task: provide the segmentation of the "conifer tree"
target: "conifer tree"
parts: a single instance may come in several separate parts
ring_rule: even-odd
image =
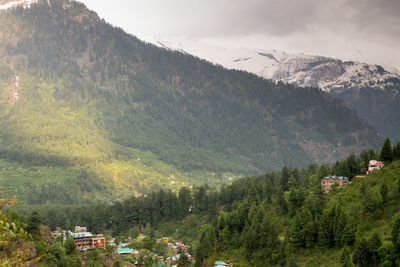
[[[202,262],[212,254],[213,250],[216,240],[215,231],[213,227],[209,225],[206,224],[201,227],[198,239],[199,243],[196,249],[196,265],[200,266]]]
[[[281,244],[279,250],[279,257],[280,265],[283,266],[284,266],[286,262],[287,252],[287,247],[290,240],[290,232],[287,230],[286,232],[284,241]]]
[[[348,216],[348,220],[346,225],[343,231],[342,238],[342,244],[344,244],[352,246],[354,243],[356,239],[356,233],[358,230],[359,221],[360,215],[359,209],[355,206],[354,205],[350,207]]]
[[[247,194],[247,198],[248,202],[252,205],[257,205],[260,201],[260,199],[258,195],[257,190],[254,184],[252,184]]]
[[[349,173],[349,178],[352,178],[357,175],[360,171],[360,165],[354,153],[352,153],[346,160],[346,165],[345,163],[347,170],[348,175]]]
[[[272,198],[273,190],[271,181],[268,179],[265,186],[265,195],[268,202],[269,203],[271,202]]]
[[[188,214],[189,213],[189,209],[192,202],[192,199],[190,190],[186,187],[181,187],[179,190],[178,198],[179,206],[180,206],[178,210],[180,218],[182,218]]]
[[[281,178],[280,182],[281,188],[283,191],[287,191],[289,189],[288,184],[290,177],[290,172],[289,170],[286,166],[282,168],[281,174]]]
[[[392,230],[391,237],[392,242],[397,253],[400,253],[400,219],[397,219],[395,222],[394,226]]]
[[[39,213],[37,211],[33,211],[29,217],[28,216],[27,225],[27,230],[32,236],[35,239],[39,237],[40,237],[40,233],[41,221]]]
[[[376,251],[381,247],[382,243],[382,241],[378,233],[376,232],[374,232],[374,233],[370,240],[370,247],[371,249]]]
[[[331,171],[329,166],[325,165],[321,165],[318,171],[318,177],[321,178],[322,178],[329,175]]]
[[[342,241],[343,233],[347,224],[347,216],[346,214],[343,210],[341,205],[340,203],[335,207],[334,226],[334,239],[336,244],[339,245],[340,245]]]
[[[386,138],[382,147],[380,154],[380,159],[386,163],[388,163],[392,162],[393,158],[393,152],[390,140],[389,138]]]
[[[353,258],[353,263],[357,265],[358,266],[363,266],[361,267],[367,266],[371,266],[372,264],[371,259],[372,257],[370,249],[367,241],[363,238],[357,244],[354,251]]]
[[[381,247],[382,243],[382,241],[377,232],[374,232],[373,236],[369,239],[369,247],[371,251],[372,257],[372,261],[373,261],[375,266],[379,265],[378,249]]]
[[[300,247],[314,247],[318,237],[318,230],[314,226],[311,214],[309,210],[303,207],[297,214],[294,219],[294,223],[291,229],[291,241],[295,246]]]
[[[305,198],[305,192],[303,188],[301,187],[297,189],[292,187],[290,191],[289,199],[290,209],[290,217],[295,217],[293,216],[297,213],[295,212],[300,209],[303,205]]]
[[[285,214],[289,213],[288,212],[288,207],[287,202],[285,198],[284,193],[282,189],[281,189],[278,191],[277,200],[282,213]]]
[[[258,251],[262,251],[262,253],[256,255],[262,256],[263,260],[269,260],[272,254],[278,246],[279,242],[278,234],[275,228],[263,209],[260,206],[257,210],[250,223],[244,230],[242,234],[243,243],[246,249],[247,256],[248,258],[256,252]]]
[[[386,184],[384,183],[383,182],[380,188],[380,191],[382,199],[382,203],[385,204],[387,202],[388,198],[388,188]]]
[[[322,214],[319,232],[319,242],[326,247],[330,248],[334,246],[335,242],[335,219],[336,221],[335,215],[336,217],[335,211],[336,207],[335,206],[328,211],[324,211],[323,216]]]
[[[393,153],[394,159],[400,159],[400,140],[393,148]]]

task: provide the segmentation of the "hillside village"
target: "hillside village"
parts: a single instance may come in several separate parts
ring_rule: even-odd
[[[330,175],[331,176],[326,176],[322,178],[321,183],[321,185],[324,191],[327,192],[331,191],[333,188],[346,186],[351,183],[350,179],[346,176],[342,176]],[[368,166],[368,170],[366,171],[366,175],[370,174],[374,171],[381,169],[384,165],[385,164],[381,161],[374,160],[370,160]],[[354,177],[357,178],[363,178],[366,176],[360,175],[358,175]]]
[[[106,251],[110,251],[119,256],[132,261],[134,265],[142,266],[146,262],[151,262],[155,263],[159,266],[178,266],[178,262],[194,263],[195,261],[194,257],[189,253],[190,247],[179,241],[172,241],[167,237],[155,240],[157,244],[165,245],[166,250],[164,255],[159,255],[153,252],[149,254],[136,247],[135,249],[135,244],[145,242],[146,236],[142,234],[140,234],[135,238],[128,237],[124,242],[116,243],[116,239],[109,236],[105,237],[102,233],[96,235],[88,232],[86,227],[76,226],[73,232],[69,230],[57,230],[52,232],[52,234],[55,239],[60,238],[65,242],[68,238],[72,238],[76,245],[75,250],[81,252],[85,252],[91,250],[100,249]],[[219,260],[217,266],[227,266],[229,265]]]
[[[400,65],[400,55],[395,47],[400,41],[400,0],[378,1],[292,1],[288,0],[224,1],[176,1],[155,0],[151,5],[138,5],[135,1],[77,0],[0,0],[0,267],[369,267],[400,267],[400,73],[396,68],[375,64]],[[152,35],[157,31],[193,35],[202,40],[228,47],[245,46],[239,49],[227,49],[190,41],[177,47],[158,39],[156,45],[140,40],[145,31]],[[272,45],[297,54],[248,48]]]
[[[32,252],[31,256],[21,259],[26,262],[38,260],[40,266],[111,266],[117,262],[122,266],[216,266],[220,267],[235,264],[246,266],[286,265],[290,262],[299,266],[323,266],[325,262],[329,262],[328,266],[335,266],[343,253],[348,262],[359,263],[365,258],[375,262],[400,263],[397,252],[387,246],[400,245],[400,220],[398,216],[398,200],[400,196],[400,143],[392,147],[388,139],[379,153],[372,150],[363,152],[358,156],[352,155],[329,166],[319,166],[311,164],[305,169],[299,170],[286,167],[280,171],[239,179],[217,190],[208,186],[183,188],[177,193],[160,190],[146,196],[134,197],[117,203],[75,206],[45,206],[37,211],[32,211],[32,206],[20,206],[21,216],[14,212],[6,214],[20,227],[26,228],[29,235],[25,236],[16,228],[24,243]],[[387,259],[377,254],[378,249],[385,250],[384,255],[392,257]],[[340,222],[342,231],[333,227]],[[81,225],[69,232],[71,225]],[[375,246],[368,247],[373,239]],[[393,236],[399,234],[398,242]]]

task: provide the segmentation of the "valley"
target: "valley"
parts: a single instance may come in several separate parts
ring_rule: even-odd
[[[142,40],[127,32],[127,24],[112,24],[100,13],[87,7],[88,1],[58,0],[13,1],[0,0],[0,266],[107,266],[219,266],[331,266],[394,267],[400,265],[400,104],[400,73],[394,68],[326,57],[258,49],[228,49],[207,45],[191,38],[170,40],[159,37]],[[186,10],[188,3],[180,3],[173,16],[163,23],[163,30],[172,27],[171,21],[189,14],[184,26],[196,25],[201,28],[209,23],[213,25],[209,32],[201,30],[203,35],[233,37],[241,27],[247,37],[260,28],[251,26],[253,17],[277,20],[275,38],[294,36],[285,30],[307,20],[306,27],[295,30],[296,34],[313,29],[308,23],[328,18],[339,23],[335,16],[321,16],[333,3],[312,3],[313,8],[322,7],[314,16],[307,16],[314,11],[306,0],[301,8],[295,3],[280,2],[278,9],[272,1],[266,10],[261,2],[234,3],[220,15],[218,9],[221,3],[214,3],[205,22],[200,8],[211,7],[205,0]],[[128,9],[130,25],[152,27],[146,18],[162,6],[159,21],[176,2],[166,3],[139,3],[132,1],[122,2],[106,9],[121,17]],[[245,23],[239,27],[217,28],[239,7]],[[305,13],[294,23],[286,16],[293,7]],[[101,0],[92,2],[91,6],[111,4]],[[212,22],[213,11],[218,11],[218,19]],[[201,12],[201,26],[194,21]],[[270,9],[275,11],[275,16],[266,16]],[[249,11],[254,4],[258,11]],[[339,6],[349,3],[334,3]]]
[[[41,167],[78,169],[82,181],[74,184],[75,192],[86,199],[113,200],[133,194],[139,195],[163,188],[178,189],[181,185],[207,183],[219,185],[237,177],[278,169],[286,165],[300,167],[312,162],[330,163],[352,152],[359,152],[366,147],[377,147],[381,140],[377,132],[340,101],[315,88],[295,88],[291,85],[265,80],[245,72],[227,70],[189,55],[164,50],[143,42],[108,24],[80,3],[58,1],[50,3],[42,1],[27,8],[19,7],[0,13],[0,58],[2,71],[0,109],[0,156],[4,161]],[[14,86],[18,75],[18,93]],[[26,181],[22,178],[19,185],[25,185]],[[0,184],[7,189],[8,183]]]

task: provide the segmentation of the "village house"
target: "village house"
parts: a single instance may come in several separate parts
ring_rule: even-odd
[[[116,246],[115,242],[115,238],[111,238],[108,242],[108,246],[112,246],[112,247]]]
[[[78,233],[72,233],[71,236],[74,240],[75,241],[77,250],[82,250],[91,249],[92,247],[92,239],[93,235],[91,233],[87,232],[80,232]]]
[[[97,237],[93,237],[92,240],[92,247],[94,248],[98,248],[105,249],[105,236],[104,238],[103,234],[98,234]]]
[[[87,232],[87,228],[85,227],[75,226],[74,231],[76,233],[83,232]]]
[[[76,226],[75,229],[76,232],[68,234],[69,236],[73,238],[76,244],[77,251],[78,250],[82,250],[93,249],[97,248],[106,249],[105,246],[105,242],[106,244],[105,238],[103,234],[98,234],[97,236],[93,236],[90,232],[86,232],[86,227],[82,227]],[[66,238],[66,234],[65,237],[63,238]]]
[[[57,231],[53,231],[52,234],[54,238],[55,239],[61,236],[63,237],[67,236],[71,236],[72,232],[69,230],[55,230]]]
[[[376,170],[377,170],[381,169],[384,165],[383,162],[375,160],[370,160],[368,165],[368,169],[367,174],[369,174]]]
[[[230,266],[230,265],[222,261],[215,261],[214,266],[217,267],[225,267]]]
[[[129,255],[133,253],[133,250],[130,248],[118,248],[116,251],[117,254],[122,255]]]
[[[329,192],[332,188],[333,185],[336,184],[340,187],[346,186],[349,182],[349,178],[348,178],[344,176],[325,176],[321,181],[321,185],[323,189],[325,192]]]
[[[119,244],[117,249],[116,252],[117,254],[122,255],[128,255],[133,253],[134,252],[133,249],[129,248],[128,245],[129,244],[121,243],[123,244]]]

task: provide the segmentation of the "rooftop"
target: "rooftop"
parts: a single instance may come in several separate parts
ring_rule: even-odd
[[[89,232],[80,232],[78,233],[71,233],[71,237],[75,239],[77,238],[81,238],[92,237],[93,235]]]
[[[333,175],[331,176],[327,176],[323,178],[326,179],[330,179],[337,180],[335,179],[342,180],[349,180],[349,178],[344,176],[337,176]]]
[[[132,253],[132,249],[128,248],[118,248],[116,252],[119,254],[130,254]]]
[[[371,160],[368,165],[368,166],[373,167],[380,165],[383,165],[383,162],[379,161]]]

